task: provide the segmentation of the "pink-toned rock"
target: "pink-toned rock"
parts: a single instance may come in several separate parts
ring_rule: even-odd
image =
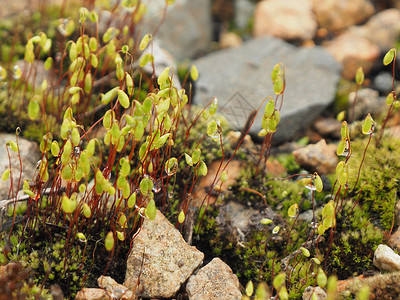
[[[187,244],[177,229],[164,217],[158,210],[155,220],[144,219],[141,230],[132,243],[132,248],[128,258],[126,274],[124,285],[125,286],[140,296],[147,298],[169,298],[175,295],[182,285],[202,262],[205,255],[194,247]]]
[[[340,130],[341,126],[341,122],[333,118],[320,118],[314,123],[314,127],[315,129],[321,136],[326,137],[332,137],[339,138],[341,137]]]
[[[242,297],[239,287],[239,282],[237,276],[232,271],[230,267],[219,258],[214,258],[211,262],[199,270],[197,274],[190,277],[186,286],[186,289],[190,300],[240,300]]]
[[[368,74],[375,60],[380,56],[380,48],[366,38],[359,35],[353,32],[345,32],[333,40],[328,42],[324,43],[326,50],[338,61],[342,63],[343,67],[342,74],[345,79],[353,80],[358,68],[363,66],[364,73]]]
[[[309,145],[303,148],[294,151],[293,154],[295,159],[297,163],[303,167],[311,172],[317,171],[321,176],[321,174],[328,174],[334,172],[338,163],[338,159],[336,153],[336,145],[330,144],[329,146],[323,138],[318,143]]]
[[[237,34],[233,32],[225,32],[221,34],[220,39],[220,47],[223,48],[229,48],[236,47],[240,46],[243,42],[240,36]]]
[[[322,0],[313,0],[314,10],[319,27],[320,27],[335,31],[344,29],[352,25],[358,24],[364,21],[369,17],[374,14],[375,10],[374,6],[370,0]]]
[[[317,29],[317,23],[313,13],[311,0],[265,0],[258,3],[255,8],[254,19],[254,28],[253,33],[255,37],[258,37],[268,35],[280,38],[286,40],[309,40],[313,38]]]
[[[108,276],[100,276],[98,279],[98,283],[101,288],[105,289],[108,294],[109,295],[110,295],[112,299],[129,300],[133,300],[137,299],[137,297],[133,292],[123,285],[118,283],[112,278]]]
[[[348,29],[358,35],[366,38],[374,44],[379,47],[382,52],[385,52],[394,46],[398,39],[400,31],[400,9],[388,9],[378,13],[370,18],[366,24],[362,26],[354,26]]]
[[[400,230],[398,229],[397,231],[392,234],[387,242],[390,247],[398,251],[400,251]]]
[[[78,292],[75,299],[78,300],[106,300],[110,299],[105,290],[98,288],[84,288]]]

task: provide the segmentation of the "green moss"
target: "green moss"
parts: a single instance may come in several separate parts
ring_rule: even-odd
[[[357,194],[360,190],[360,195],[355,196],[360,198],[360,201],[370,213],[372,218],[381,225],[383,229],[390,230],[394,221],[394,208],[398,198],[397,191],[399,190],[400,170],[400,140],[387,137],[382,140],[381,146],[377,148],[374,140],[370,143],[363,166],[362,167],[359,181],[356,190]],[[367,143],[367,139],[356,139],[352,144],[353,153],[349,163],[349,171],[350,187],[354,186],[356,179],[363,152]]]
[[[344,279],[361,274],[366,270],[372,266],[374,252],[377,247],[383,241],[383,232],[377,227],[371,223],[366,204],[362,207],[358,206],[354,206],[354,202],[348,200],[344,206],[342,212],[337,214],[337,227],[332,246],[332,251],[327,257],[328,267],[332,273],[336,273],[339,279]]]

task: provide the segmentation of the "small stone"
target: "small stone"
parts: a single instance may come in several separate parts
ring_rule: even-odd
[[[324,137],[329,137],[340,138],[341,134],[340,135],[341,122],[333,118],[320,118],[314,123],[314,127],[319,134]]]
[[[192,194],[192,198],[193,200],[191,204],[196,207],[200,207],[202,205],[203,201],[208,194],[211,187],[214,181],[217,172],[221,164],[221,160],[217,160],[208,165],[208,172],[206,176],[200,177],[195,189]],[[214,191],[222,192],[226,191],[231,184],[232,186],[240,175],[240,171],[242,167],[242,162],[236,160],[232,160],[227,166],[226,171],[228,175],[228,179],[221,187],[219,183],[214,187]],[[215,202],[217,198],[215,193],[211,191],[211,195],[209,201],[209,205]],[[226,161],[222,162],[222,167],[227,163],[227,159]]]
[[[242,296],[239,287],[239,282],[237,276],[232,271],[230,267],[219,258],[214,258],[212,261],[198,271],[196,275],[192,275],[189,279],[186,288],[190,300],[236,300],[234,299],[240,300]]]
[[[376,267],[382,271],[400,271],[400,256],[394,252],[391,248],[386,245],[380,244],[375,251],[374,256],[373,262]]]
[[[387,72],[380,72],[373,80],[372,85],[373,83],[373,87],[381,93],[383,94],[387,94],[392,91],[392,82],[393,78],[392,74],[391,74]]]
[[[319,175],[331,173],[335,171],[338,161],[336,153],[336,145],[330,144],[329,146],[323,138],[318,143],[307,146],[297,150],[293,151],[294,158],[299,165],[311,172],[318,172]]]
[[[141,230],[132,243],[132,248],[128,258],[126,274],[124,285],[131,290],[135,290],[139,296],[150,298],[171,298],[180,288],[182,283],[186,281],[192,273],[201,263],[205,255],[195,248],[187,244],[177,229],[158,211],[155,220],[144,219]],[[139,281],[139,286],[136,285]]]
[[[102,289],[98,288],[82,288],[77,294],[75,299],[78,300],[108,300],[109,298],[106,291]]]
[[[400,11],[397,9],[388,9],[378,13],[370,18],[366,24],[361,26],[354,26],[348,29],[351,31],[357,32],[357,34],[366,38],[370,40],[374,44],[379,47],[380,51],[385,52],[392,48],[398,40],[400,29],[400,24],[398,21],[400,18]]]
[[[398,251],[400,250],[400,231],[399,229],[391,235],[388,241],[388,245],[392,248]]]
[[[364,21],[369,17],[374,14],[375,10],[373,5],[370,0],[343,0],[339,1],[335,0],[313,0],[314,12],[316,16],[319,27],[325,28],[329,30],[335,31],[344,29],[352,25],[358,24]]]
[[[368,74],[371,69],[373,64],[380,55],[380,51],[379,47],[366,38],[354,32],[349,31],[342,34],[333,40],[323,44],[327,51],[333,55],[337,61],[341,62],[343,66],[342,74],[345,79],[349,80],[353,80],[358,69],[361,65],[365,74]]]
[[[242,44],[242,40],[240,37],[240,36],[233,32],[223,32],[220,37],[220,48],[228,48],[237,47],[241,45]]]
[[[360,90],[356,94],[355,92],[351,92],[348,99],[349,105],[349,117],[352,117],[353,104],[355,100],[353,120],[364,119],[367,115],[369,113],[373,114],[373,116],[379,116],[382,111],[386,110],[386,106],[385,102],[380,100],[378,91],[367,88]]]
[[[315,287],[308,286],[305,290],[304,290],[302,299],[305,300],[310,300],[314,294],[316,295],[318,300],[323,300],[327,299],[327,295],[325,291],[321,288],[319,286]]]
[[[109,276],[103,276],[103,275],[98,278],[98,282],[99,286],[107,291],[113,299],[129,300],[133,300],[137,298],[137,297],[133,292],[123,285],[118,283],[112,278]]]
[[[249,21],[253,18],[255,6],[254,2],[250,0],[236,0],[234,4],[235,4],[235,17],[234,15],[235,25],[240,29],[245,29],[248,27]]]
[[[260,2],[256,6],[254,16],[254,26],[253,33],[255,37],[258,37],[268,35],[280,38],[286,40],[309,40],[313,38],[317,29],[317,23],[312,10],[312,4],[310,0],[265,0]]]
[[[250,232],[251,228],[260,224],[260,220],[264,217],[259,210],[254,209],[250,207],[245,207],[244,205],[237,203],[233,201],[229,201],[228,203],[223,205],[219,210],[219,213],[216,219],[216,221],[219,225],[227,228],[230,233],[234,236],[238,230],[240,240],[244,242],[244,236],[241,237],[240,234],[245,234]],[[259,200],[262,201],[262,199]]]

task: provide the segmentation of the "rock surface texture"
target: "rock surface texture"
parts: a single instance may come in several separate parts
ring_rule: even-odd
[[[202,268],[194,275],[190,277],[186,286],[186,290],[190,300],[241,300],[242,295],[239,289],[239,282],[237,276],[233,274],[231,268],[219,258],[214,258],[212,261]]]
[[[360,66],[363,67],[364,73],[368,74],[372,67],[374,61],[379,57],[380,53],[379,47],[371,42],[370,40],[353,32],[348,31],[331,41],[324,43],[326,50],[334,56],[336,60],[340,62],[343,66],[343,70],[342,74],[345,79],[349,80],[353,80],[357,70]]]
[[[317,29],[317,24],[315,16],[313,12],[312,4],[311,0],[265,0],[258,3],[255,9],[254,20],[254,26],[253,33],[255,37],[269,35],[287,40],[309,40],[313,38]]]
[[[394,252],[391,248],[385,245],[381,244],[376,249],[374,254],[374,258],[373,262],[376,267],[382,271],[400,271],[400,256]]]
[[[358,35],[366,38],[378,47],[379,47],[380,51],[385,52],[394,46],[398,39],[400,31],[400,24],[398,21],[400,18],[400,10],[396,9],[389,9],[378,13],[370,18],[366,24],[361,26],[354,26],[349,28],[349,31],[354,32]]]
[[[185,282],[192,273],[202,262],[204,254],[186,243],[177,229],[158,211],[156,219],[152,221],[147,219],[144,220],[141,230],[133,242],[131,252],[128,258],[126,275],[124,285],[141,296],[151,298],[168,298],[174,296],[176,292],[180,289],[182,283]],[[136,286],[139,278],[139,286]]]
[[[374,13],[375,11],[373,3],[369,0],[323,0],[325,1],[317,0],[313,0],[314,10],[319,26],[325,28],[329,30],[340,30],[352,25],[358,24],[364,21]]]
[[[209,47],[212,39],[211,16],[210,12],[211,8],[210,0],[177,0],[167,8],[165,19],[163,20],[164,9],[165,5],[165,0],[154,0],[146,2],[147,8],[147,13],[143,21],[143,26],[142,31],[143,35],[147,33],[154,33],[161,21],[163,22],[155,36],[160,42],[161,46],[174,55],[176,59],[181,60],[187,58],[191,58],[200,53],[206,51]]]
[[[194,62],[200,73],[196,88],[195,103],[205,107],[215,95],[219,101],[218,112],[227,118],[234,129],[241,130],[251,112],[259,107],[265,97],[274,95],[270,74],[275,64],[284,63],[286,78],[286,88],[281,113],[281,121],[274,139],[275,142],[282,142],[292,140],[317,118],[322,111],[332,102],[335,96],[336,86],[340,76],[341,66],[322,47],[315,47],[308,49],[295,47],[276,38],[262,38],[249,41],[237,48],[221,50],[199,59]],[[262,112],[257,117],[250,131],[251,135],[257,135],[261,128]]]
[[[38,147],[36,143],[19,137],[18,140],[21,162],[22,160],[22,170],[20,186],[20,190],[25,179],[32,180],[35,172],[37,163],[40,159],[41,155]],[[9,141],[16,141],[16,138],[14,134],[8,134],[2,133],[0,136],[0,175],[4,171],[9,168],[9,160],[6,148],[6,143]],[[14,193],[18,192],[18,181],[20,174],[20,161],[17,153],[8,148],[10,156]],[[7,199],[10,186],[10,180],[4,181],[0,181],[0,200]]]
[[[297,163],[301,166],[312,172],[316,171],[320,174],[329,174],[335,171],[338,162],[338,158],[336,154],[337,145],[328,145],[324,139],[321,139],[318,143],[309,145],[303,148],[297,150],[293,152],[294,157]]]

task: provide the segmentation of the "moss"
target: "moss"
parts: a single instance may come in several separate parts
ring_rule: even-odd
[[[360,178],[355,191],[361,195],[356,194],[360,201],[370,213],[372,218],[385,230],[390,230],[395,221],[394,214],[394,208],[398,199],[398,195],[400,175],[400,140],[388,137],[383,139],[380,147],[375,147],[375,142],[373,139],[369,146],[364,163],[361,170]],[[363,152],[367,143],[367,139],[356,139],[352,144],[353,153],[349,163],[349,179],[350,187],[354,186],[356,179]]]
[[[370,217],[367,211],[367,206],[360,207],[358,205],[354,207],[354,202],[348,200],[344,206],[342,212],[337,214],[337,223],[336,232],[333,239],[332,250],[327,257],[328,269],[333,273],[337,274],[339,279],[344,279],[361,274],[367,270],[372,266],[374,252],[377,247],[383,241],[383,232],[370,221]]]

